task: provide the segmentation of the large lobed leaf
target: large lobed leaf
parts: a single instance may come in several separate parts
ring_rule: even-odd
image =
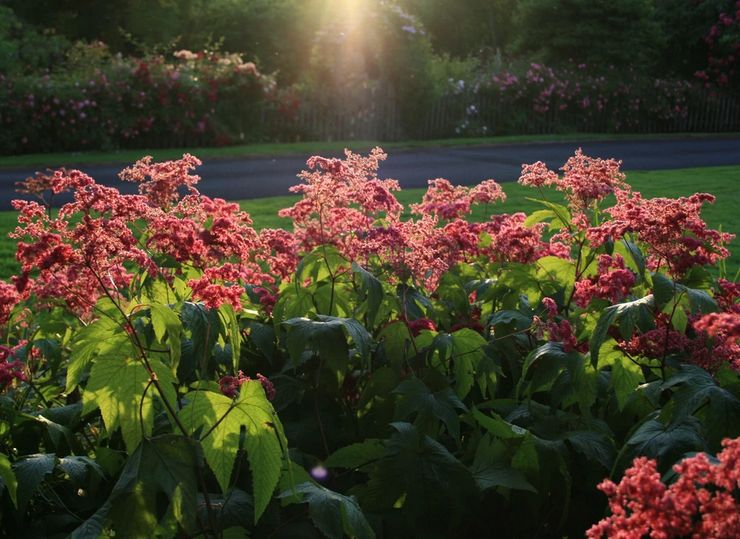
[[[190,402],[177,414],[188,432],[194,433],[200,430],[204,456],[223,491],[228,490],[237,453],[241,447],[241,429],[245,428],[245,445],[253,479],[255,521],[257,521],[267,506],[280,477],[283,457],[287,443],[281,424],[272,406],[267,399],[260,381],[246,381],[241,387],[239,395],[235,401],[216,392],[200,391],[193,393]]]

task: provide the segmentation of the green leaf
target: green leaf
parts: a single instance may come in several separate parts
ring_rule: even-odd
[[[7,489],[9,495],[14,505],[18,508],[17,495],[17,491],[18,483],[15,474],[13,473],[12,466],[8,458],[5,454],[0,453],[0,488],[0,495],[3,489]]]
[[[705,291],[688,287],[684,285],[673,281],[666,276],[659,273],[652,274],[653,288],[657,307],[663,309],[668,305],[671,300],[679,301],[679,296],[687,298],[690,309],[692,314],[700,313],[704,314],[719,311],[716,301]]]
[[[573,447],[577,452],[582,454],[588,459],[599,463],[608,470],[611,470],[615,456],[615,448],[613,442],[606,434],[600,432],[583,430],[581,431],[573,431],[566,433],[564,437]]]
[[[634,394],[637,387],[644,382],[644,375],[640,367],[627,359],[625,355],[623,358],[614,362],[611,371],[611,384],[614,389],[619,411],[623,411],[627,403]]]
[[[561,343],[549,342],[534,350],[527,356],[523,368],[517,393],[520,394],[521,389],[526,386],[530,394],[550,386],[555,380],[562,369],[568,369],[573,380],[580,375],[583,368],[583,360],[580,354],[576,351],[565,352]]]
[[[473,407],[473,417],[477,420],[478,424],[496,438],[505,439],[510,439],[521,438],[527,435],[528,431],[523,428],[506,421],[494,413],[490,416],[485,414],[477,409]]]
[[[317,315],[317,321],[306,318],[296,318],[288,320],[282,323],[290,328],[287,338],[287,347],[293,361],[297,363],[307,346],[318,352],[328,367],[337,373],[345,373],[348,367],[349,351],[345,334],[351,338],[360,356],[366,360],[369,356],[372,338],[364,327],[354,319]]]
[[[408,319],[413,320],[426,317],[425,311],[432,308],[432,304],[430,300],[416,289],[404,284],[399,284],[396,289],[397,296],[403,309],[402,314]]]
[[[559,204],[550,202],[546,200],[539,199],[527,197],[527,200],[538,203],[544,206],[554,213],[553,214],[557,216],[558,220],[566,226],[571,224],[572,218],[569,210],[566,206]]]
[[[373,326],[384,297],[382,283],[376,277],[353,261],[352,266],[353,273],[359,278],[364,295],[363,299],[367,304],[367,319],[371,327]]]
[[[511,468],[508,464],[508,459],[502,444],[489,435],[485,435],[479,442],[471,469],[472,474],[480,490],[484,491],[492,488],[501,487],[514,490],[522,490],[536,493],[536,489],[529,482],[521,471]]]
[[[208,365],[218,335],[219,319],[216,311],[206,308],[204,305],[190,302],[185,302],[181,310],[181,318],[184,327],[190,331],[190,341],[192,345],[192,364],[200,366],[201,375],[204,377],[208,375]]]
[[[241,334],[238,320],[232,304],[225,303],[219,307],[218,312],[220,316],[225,336],[227,336],[229,341],[232,355],[232,367],[235,372],[238,370],[241,344]]]
[[[178,415],[187,429],[193,433],[202,428],[201,439],[206,460],[224,492],[229,488],[231,475],[237,453],[241,443],[241,428],[246,429],[245,444],[253,480],[255,522],[259,519],[270,500],[281,474],[283,455],[287,448],[287,442],[280,422],[272,406],[266,398],[261,383],[257,381],[246,381],[241,387],[237,401],[213,392],[199,391],[191,395],[191,400]]]
[[[649,310],[653,307],[655,301],[652,294],[639,299],[632,301],[610,306],[603,311],[592,334],[590,345],[591,364],[596,368],[598,365],[599,351],[603,343],[607,340],[609,328],[623,316],[636,320],[640,315],[640,311],[644,311],[649,314]]]
[[[494,326],[505,324],[510,324],[514,321],[516,329],[524,329],[531,326],[533,320],[518,311],[508,310],[501,310],[494,313],[489,320],[489,325]]]
[[[315,526],[327,537],[331,539],[341,539],[345,537],[351,537],[361,539],[373,539],[375,535],[354,497],[348,497],[311,482],[305,482],[296,486],[295,490],[303,496],[303,500],[309,504],[309,514]],[[288,491],[280,496],[293,496],[294,491]]]
[[[16,498],[18,511],[22,514],[25,513],[27,505],[40,485],[45,480],[46,476],[52,473],[56,464],[56,455],[52,454],[35,454],[20,459],[12,465],[13,471],[17,480]]]
[[[349,266],[349,261],[338,251],[336,247],[329,245],[322,245],[317,247],[310,253],[301,260],[296,269],[296,279],[299,284],[309,278],[310,278],[314,284],[327,279],[332,275],[337,275],[340,270]]]
[[[710,440],[717,447],[722,438],[734,438],[740,435],[740,400],[729,391],[719,386],[710,373],[700,367],[692,365],[681,365],[677,372],[663,384],[662,389],[677,388],[672,399],[674,405],[672,423],[681,423],[689,416],[708,404],[701,419]]]
[[[358,469],[381,458],[385,455],[386,451],[385,445],[383,441],[378,439],[367,439],[362,442],[353,444],[340,448],[329,456],[323,464],[327,467],[333,468]]]
[[[403,420],[416,413],[415,425],[419,426],[423,432],[435,432],[438,419],[444,423],[451,436],[458,441],[460,437],[459,414],[458,410],[467,411],[465,406],[451,388],[445,388],[434,393],[418,378],[410,378],[400,383],[393,393],[400,395],[396,407],[395,420]]]
[[[623,258],[626,262],[628,267],[634,271],[637,275],[644,276],[645,272],[645,260],[638,246],[633,243],[623,239],[615,243],[614,252],[622,255]]]
[[[388,455],[374,467],[366,488],[361,495],[362,506],[368,511],[390,509],[403,497],[403,511],[415,524],[415,536],[420,537],[434,536],[462,515],[468,513],[478,496],[478,490],[470,471],[441,444],[430,437],[424,435],[410,423],[391,423],[396,432],[387,442]]]
[[[83,539],[100,536],[109,519],[113,519],[113,526],[117,533],[123,536],[147,536],[151,533],[151,526],[156,523],[156,516],[152,513],[158,492],[164,493],[170,501],[168,512],[183,528],[189,535],[195,531],[195,518],[197,507],[196,449],[193,440],[177,435],[165,435],[150,439],[144,439],[128,459],[107,501],[86,521],[69,535],[74,539]]]
[[[656,419],[650,419],[646,421],[637,429],[626,443],[628,450],[624,456],[631,461],[634,457],[643,455],[651,458],[664,459],[669,463],[675,462],[679,456],[691,451],[701,451],[705,449],[703,439],[700,434],[701,426],[695,418],[687,417],[681,422],[674,422],[666,426]]]
[[[554,281],[566,291],[566,298],[570,290],[574,286],[575,278],[575,266],[573,262],[559,257],[551,256],[539,258],[535,264],[537,269],[537,274],[540,279],[548,278]]]
[[[172,367],[175,371],[179,363],[181,352],[181,336],[182,324],[178,315],[169,306],[161,304],[151,304],[150,309],[152,324],[156,339],[164,345],[166,336],[170,347],[170,351],[172,359]]]
[[[70,455],[59,459],[58,467],[67,474],[75,486],[80,487],[85,487],[88,483],[90,477],[93,473],[102,479],[105,474],[101,466],[94,460],[86,456],[80,456]]]
[[[468,394],[473,385],[476,374],[480,363],[486,355],[484,348],[487,344],[487,340],[477,332],[468,328],[463,328],[451,334],[452,347],[451,356],[454,367],[456,393],[461,398],[465,398]]]
[[[527,481],[526,476],[518,470],[490,465],[481,465],[474,467],[472,471],[474,477],[481,490],[485,490],[496,487],[502,487],[515,490],[522,490],[536,493],[535,487]]]
[[[129,339],[116,322],[106,317],[103,317],[84,327],[77,332],[73,341],[70,345],[71,352],[68,364],[65,393],[71,393],[81,381],[84,374],[96,355],[119,354],[124,350],[130,350]]]
[[[141,441],[142,437],[151,435],[154,418],[154,400],[161,398],[153,384],[149,388],[150,376],[141,360],[128,357],[114,358],[97,358],[93,366],[87,386],[83,395],[83,415],[89,413],[96,408],[100,409],[106,428],[111,432],[120,427],[128,451],[133,452]],[[150,364],[158,379],[167,401],[173,406],[176,401],[176,381],[170,369],[158,360],[150,360]]]

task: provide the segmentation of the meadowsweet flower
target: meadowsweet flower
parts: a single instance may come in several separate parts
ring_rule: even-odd
[[[740,535],[740,501],[737,494],[740,483],[740,438],[722,440],[723,449],[717,456],[717,463],[711,462],[707,455],[703,453],[684,459],[672,468],[680,477],[668,487],[661,482],[656,461],[645,457],[636,458],[618,485],[607,479],[597,487],[608,496],[611,514],[587,530],[587,537],[592,539],[604,537],[636,537],[667,538],[682,537],[732,539]]]
[[[707,202],[712,203],[716,198],[709,194],[701,193],[675,199],[662,198],[644,199],[639,193],[622,190],[616,190],[617,203],[606,211],[613,218],[600,225],[589,229],[587,235],[590,241],[598,247],[608,239],[617,240],[629,233],[633,234],[646,248],[648,253],[647,262],[649,268],[655,270],[665,266],[673,276],[681,276],[694,265],[712,265],[730,255],[725,245],[733,239],[734,235],[708,228],[700,216],[702,205]]]
[[[636,277],[630,270],[626,269],[624,260],[618,253],[614,257],[604,254],[599,257],[597,274],[593,276],[576,282],[573,297],[575,304],[583,308],[587,307],[593,298],[599,298],[611,301],[613,303],[618,303],[627,296],[635,283]]]

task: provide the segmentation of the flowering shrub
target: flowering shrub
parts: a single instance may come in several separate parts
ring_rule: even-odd
[[[700,110],[702,106],[714,107],[715,94],[703,89],[715,86],[691,81],[651,78],[636,72],[617,72],[613,67],[596,71],[590,66],[582,64],[557,68],[537,63],[532,63],[521,68],[513,67],[490,73],[481,73],[470,84],[465,96],[456,96],[457,101],[464,97],[470,102],[457,128],[460,134],[481,134],[568,131],[613,132],[634,132],[679,131],[689,129],[687,120],[692,109]],[[458,81],[450,89],[450,93],[459,95],[462,91]]]
[[[667,488],[661,481],[655,461],[644,457],[637,458],[618,486],[608,479],[598,486],[610,499],[610,509],[613,514],[588,530],[587,537],[645,537],[736,537],[740,532],[740,500],[737,496],[737,490],[740,486],[740,439],[723,441],[723,448],[713,463],[704,452],[688,458],[672,467],[679,478]]]
[[[259,135],[254,132],[256,109],[274,89],[275,83],[272,77],[260,73],[252,62],[245,62],[237,55],[183,51],[178,51],[173,57],[153,56],[138,58],[109,57],[105,50],[96,54],[103,57],[90,65],[72,66],[64,71],[54,71],[43,76],[0,76],[0,122],[6,135],[0,135],[0,153],[14,153],[152,146],[223,145],[253,139]],[[87,49],[106,48],[101,44],[90,44]]]
[[[6,535],[149,536],[154,528],[173,536],[237,534],[340,537],[485,536],[493,520],[502,536],[645,534],[666,537],[711,531],[718,537],[736,537],[737,490],[731,483],[740,432],[740,287],[712,272],[732,235],[707,228],[699,212],[713,198],[703,193],[679,201],[645,199],[631,190],[616,161],[588,157],[578,150],[557,173],[541,163],[524,165],[520,182],[533,187],[543,208],[533,213],[497,214],[482,222],[470,221],[472,207],[506,203],[504,192],[493,179],[468,189],[434,178],[422,200],[405,211],[395,196],[399,183],[376,176],[385,154],[378,148],[365,157],[347,152],[345,159],[310,158],[294,190],[302,198],[279,213],[293,221],[292,230],[257,230],[237,205],[199,194],[196,157],[158,164],[146,157],[120,173],[123,181],[137,182],[140,193],[126,196],[78,171],[58,171],[28,179],[22,189],[37,200],[16,200],[19,275],[0,285],[0,404],[0,501]],[[679,478],[667,488],[656,474],[675,465]],[[52,211],[49,195],[71,191],[71,201]],[[594,496],[599,487],[608,495],[612,515],[603,520],[605,502]],[[567,204],[547,199],[560,190]],[[683,462],[686,452],[703,452]],[[718,454],[719,465],[703,454]]]

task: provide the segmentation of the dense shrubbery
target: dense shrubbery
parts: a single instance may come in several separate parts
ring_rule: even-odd
[[[505,537],[598,536],[619,531],[738,536],[737,439],[740,434],[740,287],[710,271],[726,257],[729,234],[707,228],[699,215],[708,193],[680,199],[644,199],[627,185],[617,162],[575,154],[557,174],[540,163],[524,166],[520,182],[539,191],[542,209],[531,214],[500,214],[478,224],[466,220],[472,205],[503,203],[504,193],[492,179],[467,189],[436,178],[408,220],[394,194],[398,183],[375,176],[384,154],[378,149],[365,158],[348,152],[345,160],[312,157],[296,188],[302,199],[281,213],[293,220],[293,230],[254,230],[239,206],[198,194],[195,157],[159,164],[143,159],[120,175],[139,184],[140,195],[123,195],[77,171],[40,175],[26,182],[25,192],[38,195],[41,202],[17,201],[20,274],[0,287],[2,324],[0,456],[2,527],[6,535],[96,537],[107,529],[123,537],[243,534],[254,536],[475,537],[497,533]],[[47,208],[48,195],[67,191],[75,198],[56,212]],[[566,194],[567,207],[546,201],[550,187]],[[612,516],[603,520],[607,499],[598,495],[597,486],[609,495]],[[663,479],[658,476],[694,452]]]
[[[54,70],[44,75],[0,76],[0,153],[15,153],[148,146],[223,145],[253,140],[259,136],[259,106],[274,89],[274,79],[259,73],[254,63],[244,61],[237,55],[180,51],[171,58],[156,55],[140,58],[111,56],[102,42],[70,49],[64,69]]]
[[[460,125],[460,131],[474,134],[507,133],[533,129],[541,122],[555,126],[561,132],[587,131],[628,132],[640,131],[651,124],[655,130],[674,130],[687,115],[691,106],[695,107],[703,92],[701,84],[685,81],[648,78],[635,72],[619,72],[613,67],[605,71],[597,71],[583,64],[566,68],[554,68],[533,62],[529,65],[481,73],[472,81],[467,83],[468,91],[466,97],[472,104],[467,110],[467,116]],[[496,115],[494,122],[480,104],[508,113]]]

